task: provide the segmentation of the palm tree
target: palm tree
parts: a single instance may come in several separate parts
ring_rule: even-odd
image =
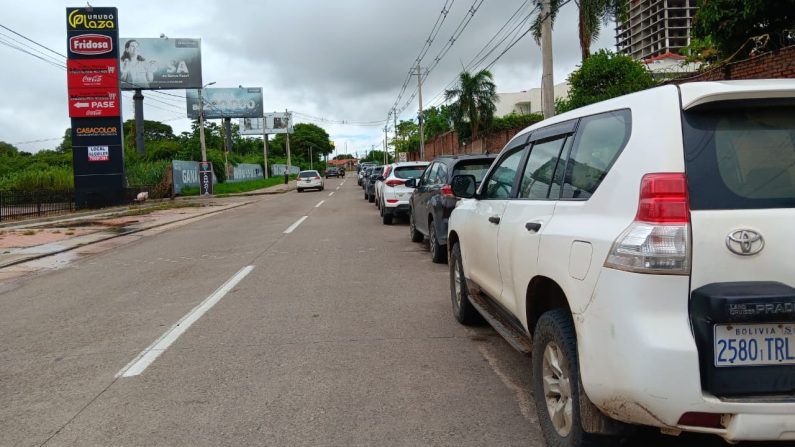
[[[593,40],[598,39],[602,26],[607,24],[610,19],[623,16],[628,8],[628,0],[574,0],[579,10],[578,28],[582,62],[590,56],[590,48]],[[537,43],[540,43],[541,25],[546,16],[538,13],[532,26],[533,35]],[[551,12],[550,17],[554,25],[558,10],[561,6],[562,0],[549,0]],[[539,3],[544,0],[535,0]]]
[[[459,83],[455,88],[445,91],[445,99],[454,101],[451,106],[452,118],[458,128],[462,128],[465,122],[470,126],[472,139],[477,138],[479,129],[491,122],[496,108],[497,95],[492,73],[487,70],[482,70],[473,75],[466,71],[461,72],[459,76]]]

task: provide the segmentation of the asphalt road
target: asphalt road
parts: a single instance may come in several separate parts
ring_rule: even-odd
[[[432,264],[424,246],[410,242],[406,223],[382,226],[375,207],[363,200],[361,190],[350,176],[347,180],[326,180],[326,191],[265,196],[254,203],[93,256],[77,260],[60,270],[4,285],[0,305],[0,446],[174,445],[456,445],[543,446],[529,390],[529,360],[513,350],[490,327],[462,328],[450,315],[447,266]],[[672,438],[650,433],[626,441],[624,445],[722,445],[711,437]]]

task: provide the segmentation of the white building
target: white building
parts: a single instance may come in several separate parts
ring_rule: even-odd
[[[525,90],[518,92],[498,93],[498,100],[496,103],[495,117],[502,117],[512,113],[523,114],[542,113],[543,109],[542,104],[541,88],[534,88],[529,90]],[[555,98],[560,98],[564,99],[568,98],[569,86],[568,82],[564,82],[554,86],[554,92]]]
[[[669,52],[661,55],[648,58],[640,61],[646,66],[653,78],[660,80],[667,79],[676,78],[696,73],[699,69],[701,65],[700,63],[687,62],[685,57],[680,55]]]

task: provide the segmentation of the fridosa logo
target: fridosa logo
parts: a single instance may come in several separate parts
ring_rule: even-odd
[[[115,18],[113,14],[103,14],[89,13],[79,10],[74,10],[68,14],[68,24],[73,29],[114,29],[115,25],[114,20]]]
[[[84,34],[82,35],[74,36],[69,39],[69,45],[70,49],[73,53],[85,55],[95,55],[107,53],[113,50],[112,38],[108,36],[96,34]]]

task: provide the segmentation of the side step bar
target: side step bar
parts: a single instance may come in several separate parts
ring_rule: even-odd
[[[471,303],[475,308],[492,327],[515,349],[525,355],[530,355],[532,351],[532,344],[530,337],[518,322],[517,323],[488,298],[479,293],[474,293],[470,287],[469,299]]]

